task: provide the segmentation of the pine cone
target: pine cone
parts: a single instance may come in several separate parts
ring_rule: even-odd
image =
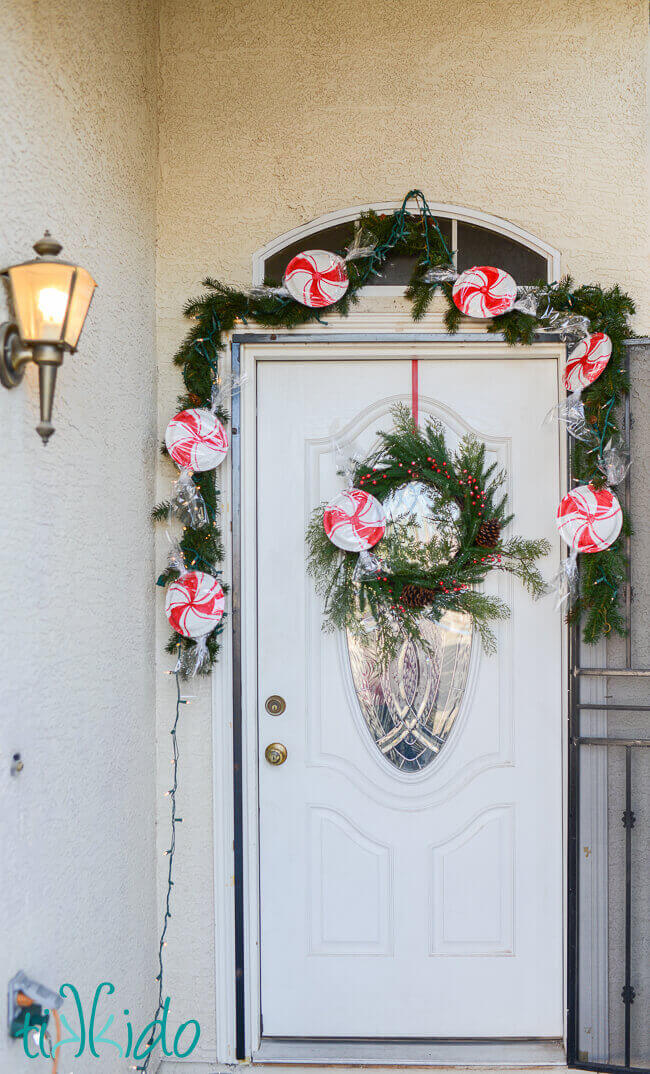
[[[435,598],[435,591],[433,589],[412,584],[406,584],[402,590],[400,600],[403,605],[410,608],[422,608],[432,603]]]
[[[482,547],[489,548],[494,548],[499,542],[501,528],[498,519],[486,519],[481,524],[478,531],[476,539],[476,544]]]

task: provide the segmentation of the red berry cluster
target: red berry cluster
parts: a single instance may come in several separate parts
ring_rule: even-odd
[[[378,479],[386,479],[387,475],[381,473],[377,471],[373,471],[361,476],[359,480],[359,484],[360,486],[364,485],[367,481],[371,480],[372,484],[376,485]]]
[[[459,583],[457,579],[453,579],[450,589],[446,587],[441,581],[439,584],[441,589],[445,594],[449,595],[456,592],[461,592],[470,588],[468,583]]]
[[[465,481],[459,480],[459,485],[467,484],[470,500],[474,505],[479,507],[478,515],[482,516],[486,495],[485,491],[481,490],[476,479],[473,475],[469,474],[467,470],[463,468],[462,473],[466,476]]]
[[[443,461],[442,468],[438,465],[437,460],[433,457],[427,457],[427,461],[432,465],[430,467],[435,473],[442,474],[445,476],[447,480],[451,480],[451,476],[448,471],[447,467],[447,463]]]

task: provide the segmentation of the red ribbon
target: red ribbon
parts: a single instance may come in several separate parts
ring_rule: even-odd
[[[417,431],[419,420],[419,408],[418,385],[418,359],[413,359],[411,364],[412,368],[412,384],[411,388],[412,394],[412,411],[414,427]]]

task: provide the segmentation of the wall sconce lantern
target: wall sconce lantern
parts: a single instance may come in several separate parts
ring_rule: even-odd
[[[46,231],[42,239],[35,243],[33,248],[38,256],[34,260],[6,268],[0,273],[7,281],[16,322],[0,324],[0,383],[6,388],[13,388],[21,382],[27,362],[34,361],[39,367],[40,423],[36,428],[45,445],[54,431],[51,418],[57,371],[63,360],[64,351],[75,352],[96,285],[86,269],[56,259],[62,248]]]

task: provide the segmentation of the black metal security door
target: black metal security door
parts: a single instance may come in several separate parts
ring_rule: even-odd
[[[639,535],[628,541],[628,571],[625,594],[628,634],[626,640],[607,642],[604,667],[586,666],[590,659],[576,628],[571,631],[569,661],[569,841],[568,892],[569,988],[568,1063],[579,1069],[646,1073],[650,1068],[650,951],[648,931],[650,865],[648,833],[650,829],[650,656],[645,618],[650,602],[644,591],[648,557],[644,549],[647,520],[648,478],[643,465],[647,422],[633,434],[629,396],[624,415],[625,435],[632,448],[633,467],[623,485],[624,505],[629,511],[634,486],[633,526]],[[645,396],[650,365],[650,340],[634,340],[628,345],[627,362],[634,347],[632,394]],[[631,552],[641,569],[632,566]],[[647,666],[634,667],[637,659]]]

